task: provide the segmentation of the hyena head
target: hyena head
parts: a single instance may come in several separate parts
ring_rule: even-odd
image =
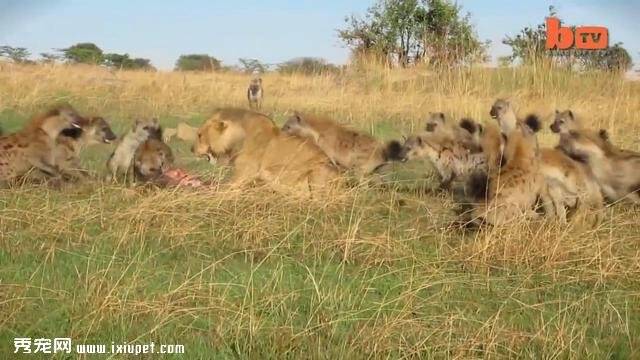
[[[89,124],[84,130],[87,136],[87,144],[93,144],[104,143],[108,144],[117,139],[116,135],[113,132],[108,122],[104,118],[100,117],[94,117],[89,119]]]
[[[252,96],[258,96],[260,91],[262,87],[262,79],[260,78],[255,78],[251,80],[249,87],[250,92]]]
[[[567,133],[573,130],[579,130],[581,127],[579,122],[572,111],[568,110],[560,111],[556,110],[555,115],[554,122],[550,126],[551,131],[555,133]]]
[[[134,124],[132,131],[134,134],[136,139],[143,141],[149,138],[158,139],[162,139],[162,131],[158,121],[155,117],[154,119],[137,119]]]
[[[444,113],[440,112],[431,112],[427,118],[425,128],[426,132],[435,132],[443,129],[446,123],[446,118]]]
[[[70,105],[61,105],[49,111],[42,117],[38,127],[46,133],[51,139],[55,139],[59,135],[63,133],[67,129],[71,129],[78,134],[82,134],[82,128],[87,125],[87,120],[79,115]]]
[[[422,135],[412,135],[404,139],[405,140],[399,152],[398,157],[403,162],[408,160],[424,158],[429,156],[430,151],[434,151],[434,150],[427,141],[426,136]]]
[[[517,120],[515,112],[510,102],[504,99],[499,99],[494,102],[491,108],[489,113],[492,118],[497,120],[502,132],[507,133],[516,128],[517,124]]]
[[[287,134],[303,138],[306,138],[316,140],[320,136],[309,123],[305,120],[303,115],[298,113],[294,113],[294,115],[289,118],[282,127],[282,131]]]
[[[138,176],[142,179],[149,180],[160,176],[167,166],[170,165],[169,160],[170,155],[165,151],[164,147],[159,146],[160,141],[156,139],[149,139],[138,148],[138,153],[135,159],[135,169]]]

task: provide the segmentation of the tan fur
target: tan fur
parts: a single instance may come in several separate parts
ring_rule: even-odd
[[[215,112],[198,131],[198,137],[192,151],[200,157],[227,159],[233,169],[231,184],[238,185],[249,183],[255,180],[263,181],[279,191],[293,192],[307,195],[320,188],[324,188],[338,179],[337,171],[325,154],[312,142],[282,133],[267,116],[252,111],[237,109],[222,109]]]
[[[130,180],[133,174],[134,160],[135,153],[139,146],[152,136],[161,137],[160,130],[160,126],[157,119],[137,119],[130,131],[125,134],[118,142],[114,151],[111,155],[107,162],[107,167],[110,173],[109,177],[113,182],[117,181],[118,174],[123,173],[125,181]]]
[[[250,83],[247,89],[247,99],[249,103],[249,107],[253,109],[261,109],[264,95],[264,91],[262,85],[262,78],[253,78]]]
[[[33,118],[22,131],[0,138],[0,183],[10,183],[27,173],[32,169],[36,168],[52,178],[60,174],[55,162],[55,155],[56,139],[63,129],[80,126],[81,119],[74,109],[69,106],[60,106],[42,115]]]
[[[152,138],[147,140],[139,146],[134,155],[134,173],[136,180],[146,182],[153,181],[159,178],[167,168],[173,164],[174,158],[171,148],[159,139]]]
[[[502,225],[520,218],[535,217],[533,209],[544,182],[539,170],[539,163],[536,152],[536,143],[535,135],[524,128],[515,128],[504,136],[505,140],[500,141],[503,136],[495,124],[489,124],[484,132],[483,137],[501,137],[497,139],[484,139],[484,143],[503,143],[499,148],[491,147],[484,148],[486,159],[501,159],[498,166],[492,167],[488,172],[488,183],[484,201],[474,204],[471,214],[473,221],[481,220],[492,225]]]
[[[517,117],[514,109],[511,103],[504,99],[499,99],[494,102],[491,108],[490,113],[491,117],[497,120],[500,127],[501,133],[508,134],[520,126],[521,122]]]
[[[197,135],[198,127],[193,127],[185,123],[179,122],[176,128],[169,128],[164,130],[163,135],[163,142],[167,143],[175,136],[182,141],[191,142],[195,141]]]
[[[377,170],[391,160],[387,152],[388,146],[371,136],[348,128],[337,123],[328,117],[297,113],[284,124],[282,129],[285,133],[315,142],[318,146],[335,164],[348,170],[352,170],[359,175],[367,175]]]
[[[440,142],[446,142],[459,144],[462,147],[473,153],[478,152],[481,150],[479,139],[476,134],[473,134],[464,129],[447,117],[444,113],[438,112],[430,112],[426,120],[425,132],[438,137]]]
[[[574,130],[577,131],[584,129],[582,123],[575,115],[572,110],[565,110],[561,112],[557,110],[555,112],[554,122],[550,125],[550,129],[555,133],[567,133]]]
[[[587,166],[572,159],[560,150],[547,148],[540,151],[540,171],[545,180],[545,187],[540,196],[547,216],[553,216],[563,223],[567,221],[567,210],[574,210],[584,215],[595,211],[596,217],[599,221],[601,214],[599,210],[603,209],[604,201],[599,186],[591,176]]]
[[[82,123],[82,128],[77,131],[81,134],[77,137],[65,135],[66,130],[58,135],[54,152],[55,164],[63,174],[76,179],[82,178],[86,176],[86,170],[82,169],[80,162],[80,156],[81,152],[85,147],[96,144],[105,143],[110,143],[116,139],[115,135],[112,131],[108,123],[101,117],[93,117]]]
[[[458,179],[463,179],[475,171],[485,171],[485,156],[481,153],[473,153],[461,143],[455,142],[445,133],[441,133],[434,131],[412,136],[406,139],[400,155],[403,160],[409,160],[421,158],[428,158],[437,170],[441,178],[441,188],[448,189],[452,181]]]
[[[636,203],[640,203],[640,154],[632,151],[617,149],[610,141],[607,133],[603,130],[599,131],[582,130],[578,131],[573,130],[566,133],[561,134],[559,148],[573,158],[578,159],[587,165],[600,187],[602,192],[609,201],[627,200]]]

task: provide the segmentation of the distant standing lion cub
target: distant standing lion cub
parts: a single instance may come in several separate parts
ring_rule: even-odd
[[[335,182],[339,177],[337,171],[323,152],[311,142],[283,134],[267,116],[248,110],[227,108],[218,110],[199,129],[196,142],[192,150],[196,155],[210,159],[226,159],[232,167],[231,183],[235,185],[244,184],[257,180],[263,181],[278,190],[285,192],[295,192],[308,195]]]

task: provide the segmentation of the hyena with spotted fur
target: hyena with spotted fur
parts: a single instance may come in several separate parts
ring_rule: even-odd
[[[80,127],[83,120],[71,106],[63,105],[52,109],[46,113],[36,117],[20,132],[0,137],[0,184],[11,184],[34,169],[44,173],[48,178],[59,177],[60,173],[55,161],[56,140],[62,131],[67,128]]]

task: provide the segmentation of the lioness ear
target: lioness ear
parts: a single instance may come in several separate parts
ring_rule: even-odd
[[[437,114],[438,118],[443,122],[445,121],[445,114],[441,112],[440,112],[438,113]]]
[[[557,109],[555,111],[556,116],[557,115],[561,112]]]
[[[570,118],[573,119],[574,119],[574,115],[572,111],[570,110],[567,111],[567,112]]]
[[[226,129],[228,125],[227,124],[225,121],[220,121],[216,124],[216,128],[218,131],[222,131]]]

